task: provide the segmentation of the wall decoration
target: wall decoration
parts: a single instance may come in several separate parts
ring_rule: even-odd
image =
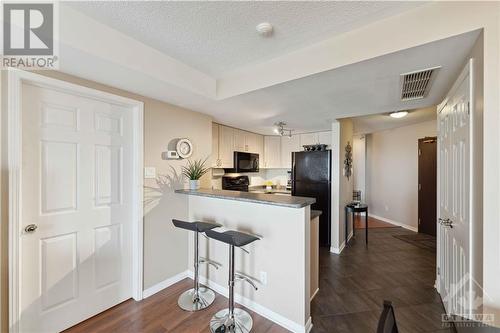
[[[186,138],[182,138],[181,140],[180,138],[176,145],[176,150],[179,156],[184,159],[188,158],[192,155],[193,151],[193,146],[190,140]]]
[[[352,176],[352,167],[353,169],[352,162],[353,162],[352,157],[352,145],[351,147],[349,140],[345,148],[344,171],[344,177],[345,175],[349,181],[351,174]]]
[[[193,144],[189,139],[185,138],[177,138],[171,140],[168,144],[167,151],[163,152],[161,156],[163,160],[173,160],[186,159],[190,157],[193,153]]]

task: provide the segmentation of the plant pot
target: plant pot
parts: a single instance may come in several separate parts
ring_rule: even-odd
[[[200,180],[189,180],[189,186],[190,190],[196,190],[200,188]]]

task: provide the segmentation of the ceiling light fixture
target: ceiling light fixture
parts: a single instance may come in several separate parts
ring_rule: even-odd
[[[274,127],[275,125],[274,131],[277,135],[284,136],[291,138],[292,134],[292,129],[289,129],[285,128],[286,124],[285,122],[281,121],[274,124]]]
[[[273,33],[273,27],[270,23],[266,22],[265,22],[258,24],[256,27],[256,29],[259,34],[260,35],[264,37],[270,37]]]
[[[390,116],[394,118],[402,118],[408,115],[408,111],[396,111],[398,112],[394,112],[390,113]]]

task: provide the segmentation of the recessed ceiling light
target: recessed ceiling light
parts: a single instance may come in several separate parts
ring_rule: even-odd
[[[396,112],[390,113],[390,116],[394,118],[402,118],[406,116],[407,116],[408,112],[406,111],[400,111]]]
[[[273,27],[270,23],[266,22],[265,22],[258,24],[256,27],[256,29],[259,34],[260,35],[264,37],[270,37],[273,33]]]

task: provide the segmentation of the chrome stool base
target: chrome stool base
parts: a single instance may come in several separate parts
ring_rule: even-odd
[[[195,292],[194,288],[190,289],[186,291],[181,294],[178,300],[178,304],[180,308],[186,311],[196,311],[204,309],[211,305],[214,301],[215,297],[215,293],[211,289],[204,287],[200,286],[197,299],[195,296]]]
[[[210,331],[213,333],[249,333],[251,330],[253,325],[253,321],[249,313],[244,310],[239,308],[234,308],[234,321],[229,316],[229,309],[224,309],[216,313],[212,318],[210,322]]]

